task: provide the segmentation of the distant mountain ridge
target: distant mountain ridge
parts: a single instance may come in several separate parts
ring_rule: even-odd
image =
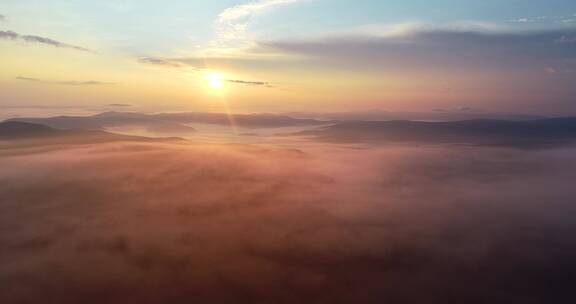
[[[442,122],[406,121],[402,120],[392,121],[362,121],[338,123],[327,127],[299,132],[295,134],[311,136],[323,141],[334,142],[370,142],[374,143],[399,142],[444,143],[461,143],[487,145],[529,145],[565,144],[576,140],[576,117],[565,117],[563,118],[553,118],[517,121],[482,119]]]
[[[147,128],[152,131],[164,132],[169,133],[172,131],[185,132],[195,132],[194,128],[185,124],[204,124],[229,125],[231,121],[239,127],[254,128],[269,128],[303,126],[313,126],[326,124],[326,122],[313,119],[302,119],[276,114],[234,114],[230,116],[223,113],[208,113],[194,112],[172,113],[147,114],[132,112],[117,112],[111,111],[89,116],[60,116],[44,118],[12,118],[7,121],[17,121],[42,124],[51,127],[65,129],[102,129],[114,127],[133,126],[139,126]]]
[[[481,119],[514,120],[527,120],[544,119],[549,117],[538,115],[495,113],[477,111],[473,109],[464,107],[459,109],[437,109],[433,111],[416,112],[389,111],[377,109],[362,111],[330,112],[289,112],[284,114],[296,118],[311,118],[325,120],[352,121],[382,121],[401,120],[424,121],[457,121]]]
[[[29,141],[61,143],[95,143],[117,141],[130,141],[147,142],[166,141],[181,140],[177,138],[151,138],[136,136],[123,135],[111,133],[99,130],[66,130],[58,129],[39,124],[15,121],[0,122],[0,141],[8,141],[12,142],[23,141]]]
[[[155,114],[154,117],[169,121],[183,123],[200,123],[226,125],[230,124],[231,118],[237,126],[251,128],[269,128],[286,127],[305,126],[324,125],[328,123],[327,121],[307,118],[296,118],[286,115],[267,113],[243,114],[235,114],[229,115],[222,113],[183,112],[185,113],[167,113]]]
[[[509,120],[479,119],[456,121],[432,122],[403,120],[381,121],[357,121],[333,122],[326,126],[290,134],[288,135],[308,136],[320,141],[338,143],[429,143],[452,144],[493,145],[524,147],[543,147],[576,144],[576,117],[563,117],[529,120]],[[148,123],[148,127],[159,132],[187,132],[189,127],[178,122],[192,121],[219,124],[224,122],[229,123],[228,118],[223,114],[191,113],[145,114],[121,112],[106,112],[94,116],[78,117],[61,116],[48,118],[25,118],[11,119],[0,123],[0,140],[7,140],[33,138],[70,138],[85,141],[138,140],[154,140],[149,138],[116,134],[103,131],[104,127],[133,123],[137,121]],[[247,125],[266,127],[303,124],[307,126],[324,125],[329,122],[310,121],[295,119],[281,115],[267,114],[234,115],[238,122]]]
[[[10,121],[6,122],[0,122],[0,140],[28,138],[50,136],[57,136],[61,131],[47,126],[37,124],[15,121]]]
[[[160,120],[145,114],[128,112],[106,112],[90,116],[59,116],[43,118],[14,118],[6,120],[8,121],[16,121],[41,124],[55,128],[64,129],[74,129],[97,130],[116,127],[131,126],[140,126],[157,130],[170,129],[191,132],[195,132],[194,128],[178,124]]]

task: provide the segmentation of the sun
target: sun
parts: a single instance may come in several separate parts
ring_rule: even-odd
[[[215,90],[219,90],[223,88],[224,84],[224,77],[222,73],[216,72],[211,72],[206,75],[205,78],[210,88],[214,89]]]

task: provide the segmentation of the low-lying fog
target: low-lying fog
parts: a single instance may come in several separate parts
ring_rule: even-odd
[[[526,151],[509,149],[436,146],[386,146],[369,148],[322,145],[301,150],[276,146],[144,143],[112,143],[94,145],[31,147],[0,150],[0,303],[566,303],[576,270],[576,204],[576,149]]]
[[[309,126],[262,128],[232,127],[228,125],[202,124],[196,123],[194,124],[184,124],[193,128],[197,131],[184,131],[180,132],[168,131],[159,132],[149,128],[138,126],[106,127],[105,130],[111,132],[121,134],[150,137],[179,137],[197,142],[223,144],[231,143],[242,144],[262,144],[285,145],[314,145],[314,141],[305,140],[300,136],[292,135],[302,131],[315,129],[319,126]]]

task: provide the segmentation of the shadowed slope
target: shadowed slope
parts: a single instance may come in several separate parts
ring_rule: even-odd
[[[9,121],[0,123],[0,140],[26,138],[30,138],[42,136],[55,136],[62,133],[58,130],[42,125],[23,122],[13,121]]]
[[[106,112],[91,116],[60,116],[44,118],[15,118],[7,120],[9,121],[17,121],[42,124],[51,127],[65,129],[102,129],[114,127],[137,126],[144,127],[153,130],[158,133],[165,133],[166,130],[178,130],[178,132],[192,132],[196,131],[194,128],[176,123],[161,120],[149,115],[139,113],[121,112]]]
[[[194,128],[184,124],[203,124],[226,125],[230,125],[230,118],[227,114],[221,113],[194,113],[190,112],[180,113],[171,113],[149,114],[130,112],[105,112],[91,116],[61,116],[45,118],[13,118],[8,121],[18,121],[43,124],[51,127],[67,129],[79,128],[86,129],[100,129],[112,127],[135,126],[142,126],[154,131],[165,131],[169,133],[174,130],[178,130],[178,132],[195,132]],[[232,118],[238,127],[253,128],[269,128],[303,126],[313,126],[326,124],[326,122],[313,119],[304,119],[294,118],[287,116],[272,114],[234,114]]]
[[[172,141],[177,141],[181,139],[177,138],[151,138],[116,134],[98,130],[63,130],[54,128],[39,124],[15,121],[7,121],[5,122],[0,122],[0,141],[4,141],[10,143],[16,143],[20,144],[24,141],[28,144],[71,144],[94,143],[99,143],[116,141],[147,142]]]
[[[305,131],[297,133],[297,135],[311,135],[322,141],[335,142],[408,142],[431,143],[460,143],[486,145],[539,146],[567,144],[576,139],[576,118],[557,118],[523,121],[485,120],[471,120],[451,122],[392,121],[362,122],[346,122],[319,129]]]
[[[241,127],[252,128],[271,128],[284,127],[307,126],[322,125],[327,123],[326,121],[304,118],[296,118],[283,115],[264,113],[258,114],[233,114],[232,117],[236,124]],[[227,114],[220,113],[164,113],[155,115],[155,117],[168,121],[183,123],[199,123],[223,125],[228,125],[230,120]]]

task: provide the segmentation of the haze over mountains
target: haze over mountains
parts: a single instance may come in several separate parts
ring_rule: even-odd
[[[34,123],[15,121],[0,122],[0,147],[4,147],[3,143],[14,144],[22,144],[22,143],[38,145],[59,144],[72,144],[95,143],[118,142],[164,142],[177,141],[177,138],[151,138],[145,137],[124,135],[107,132],[100,130],[88,130],[76,129],[70,130],[58,129],[43,125]]]
[[[438,122],[406,121],[369,121],[344,122],[321,128],[299,132],[296,135],[309,135],[322,141],[346,143],[362,142],[377,143],[409,142],[424,143],[453,143],[486,145],[535,146],[560,145],[572,143],[576,138],[576,118],[568,117],[518,121],[494,120],[473,120]]]
[[[238,127],[253,129],[265,129],[303,127],[294,133],[281,132],[277,135],[303,136],[311,140],[336,143],[369,143],[373,144],[392,143],[463,144],[480,145],[494,145],[533,148],[561,146],[571,144],[576,141],[576,118],[569,117],[557,118],[504,120],[488,119],[476,119],[456,121],[421,121],[401,120],[379,121],[343,121],[294,118],[286,115],[270,114],[236,114],[231,116],[221,113],[171,113],[149,114],[130,112],[106,112],[91,116],[62,116],[43,118],[12,118],[6,122],[23,122],[61,129],[88,130],[104,130],[127,126],[141,127],[154,134],[169,136],[188,135],[205,132],[192,126],[207,124],[227,127],[233,124]],[[241,134],[259,135],[256,133],[240,133]]]
[[[56,303],[190,303],[191,298],[204,303],[253,303],[252,299],[286,303],[446,303],[446,298],[456,303],[525,303],[558,303],[571,294],[569,282],[574,269],[574,200],[575,155],[571,143],[576,139],[576,118],[556,118],[532,120],[473,120],[434,122],[412,121],[346,121],[316,122],[281,116],[244,116],[244,125],[259,126],[306,124],[306,130],[292,134],[314,143],[308,146],[281,141],[289,137],[272,136],[276,145],[229,145],[174,138],[152,138],[111,133],[100,129],[133,124],[150,127],[183,126],[194,118],[224,124],[221,115],[175,114],[147,114],[110,112],[93,116],[42,118],[0,121],[0,241],[7,250],[0,252],[0,303],[38,303],[47,298]],[[350,148],[340,143],[370,143],[366,149]],[[540,147],[564,149],[512,149],[508,147]]]
[[[486,112],[472,108],[466,107],[459,108],[437,109],[425,112],[411,112],[389,111],[378,109],[359,111],[331,112],[290,112],[285,114],[297,118],[311,118],[325,120],[350,121],[377,121],[400,120],[437,121],[454,121],[478,119],[519,120],[530,120],[548,118],[544,116],[519,114],[494,113]]]
[[[112,127],[133,126],[140,126],[155,131],[170,133],[177,132],[185,133],[188,132],[195,132],[194,128],[185,124],[199,124],[230,125],[232,120],[235,125],[239,127],[250,128],[270,128],[319,125],[326,124],[326,122],[313,119],[305,119],[293,118],[288,116],[273,114],[235,114],[231,116],[223,113],[194,113],[190,112],[180,113],[171,113],[149,114],[130,112],[105,112],[91,116],[62,116],[43,118],[13,118],[8,120],[43,124],[51,127],[67,129],[103,129]]]
[[[43,137],[56,136],[69,133],[65,131],[55,129],[47,126],[42,125],[16,121],[9,121],[5,122],[0,122],[0,139],[7,140],[26,138]]]

